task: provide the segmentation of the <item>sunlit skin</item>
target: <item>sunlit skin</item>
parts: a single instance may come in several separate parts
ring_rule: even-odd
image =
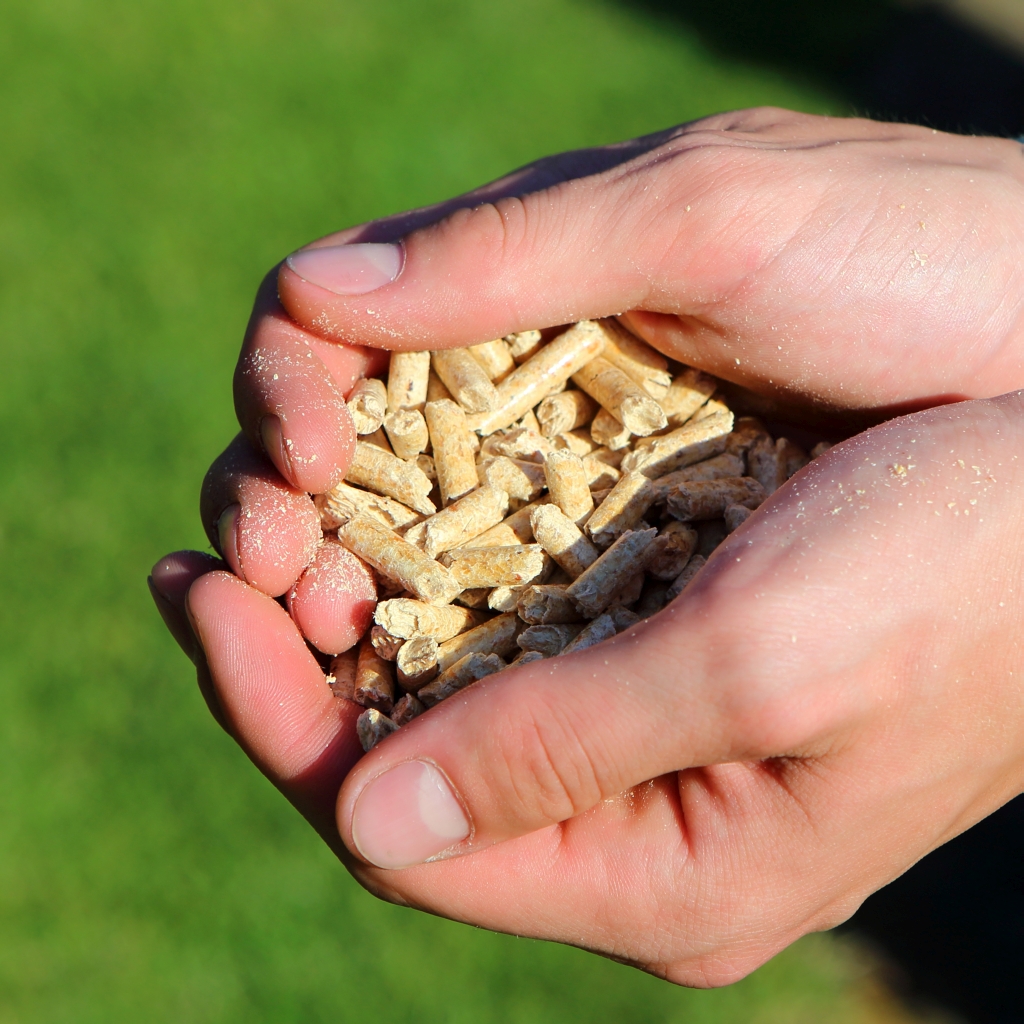
[[[1024,404],[1021,347],[1024,167],[1019,144],[899,126],[759,110],[723,115],[618,147],[549,159],[452,203],[356,228],[314,244],[402,239],[405,265],[395,283],[346,299],[279,269],[280,306],[265,286],[236,373],[236,405],[249,452],[241,439],[213,468],[204,489],[203,524],[239,579],[207,556],[185,552],[162,559],[152,574],[161,614],[191,657],[212,710],[258,766],[302,812],[363,884],[386,898],[487,927],[583,945],[687,985],[719,985],[739,978],[803,934],[845,920],[867,895],[1024,788],[1024,605],[1019,584],[1024,568]],[[381,372],[379,347],[437,348],[629,309],[629,325],[665,352],[808,412],[842,416],[937,406],[875,427],[839,445],[796,476],[726,541],[691,587],[664,612],[600,647],[490,677],[413,722],[363,757],[353,734],[358,707],[333,698],[294,622],[277,601],[309,563],[309,491],[340,478],[352,448],[342,398],[360,372]],[[388,872],[353,854],[352,811],[368,783],[388,767],[414,759],[436,763],[455,787],[472,821],[472,835],[435,862]],[[309,634],[353,636],[364,607],[353,587],[350,612],[334,586],[330,603],[294,590],[290,607]],[[269,555],[250,530],[273,532]],[[260,427],[272,413],[281,432]]]

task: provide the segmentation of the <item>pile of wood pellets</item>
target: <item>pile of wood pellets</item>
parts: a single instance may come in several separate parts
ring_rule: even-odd
[[[587,648],[656,613],[684,590],[719,543],[782,483],[809,461],[809,455],[785,438],[773,439],[757,418],[736,418],[716,393],[718,380],[698,370],[673,364],[614,320],[583,321],[559,332],[528,331],[468,348],[391,354],[388,380],[363,379],[347,400],[359,439],[345,481],[316,499],[324,530],[377,572],[379,598],[371,631],[356,647],[332,660],[327,679],[335,694],[366,707],[356,723],[365,751],[430,707],[484,677],[514,666]],[[824,442],[809,453],[812,458],[829,446]]]

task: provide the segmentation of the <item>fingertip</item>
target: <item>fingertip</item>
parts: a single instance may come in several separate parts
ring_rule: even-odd
[[[190,659],[197,663],[197,643],[185,610],[185,600],[189,588],[197,578],[208,572],[223,568],[223,562],[213,556],[197,551],[179,551],[166,556],[156,563],[146,580],[151,596],[162,619],[177,644]]]
[[[321,546],[315,559],[300,578],[288,591],[286,599],[288,610],[305,638],[323,653],[335,655],[352,648],[370,627],[376,603],[377,593],[373,571],[334,539],[328,538]]]
[[[228,563],[237,576],[271,597],[283,595],[315,557],[321,538],[320,517],[310,495],[288,484],[271,465],[254,451],[243,436],[239,435],[213,463],[204,481],[200,504],[201,517],[211,543],[223,552]]]
[[[242,507],[237,503],[233,503],[224,510],[218,520],[217,529],[220,549],[222,556],[236,576],[244,578],[241,568],[238,553],[238,521]]]

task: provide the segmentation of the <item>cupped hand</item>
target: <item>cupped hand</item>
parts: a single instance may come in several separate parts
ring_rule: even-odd
[[[188,593],[188,610],[207,661],[224,721],[256,762],[337,849],[363,883],[387,898],[490,928],[573,943],[644,967],[677,983],[707,985],[734,981],[804,933],[840,922],[871,892],[1024,787],[1024,601],[1019,581],[1024,573],[1024,394],[937,408],[893,421],[846,441],[801,471],[720,547],[692,586],[665,611],[599,647],[501,673],[464,690],[390,737],[359,761],[352,721],[358,708],[333,698],[292,622],[278,604],[222,571],[201,576]]]
[[[905,418],[856,438],[810,466],[733,536],[679,602],[609,645],[481,682],[396,734],[357,765],[353,707],[333,698],[293,622],[276,601],[311,559],[315,512],[306,494],[330,487],[346,470],[353,440],[342,400],[356,377],[383,368],[374,347],[416,348],[475,343],[516,330],[627,311],[630,327],[670,355],[785,402],[843,412],[923,406],[1024,387],[1020,358],[1021,156],[1017,143],[947,136],[917,128],[753,110],[709,119],[630,143],[548,159],[451,203],[354,229],[300,250],[263,286],[235,377],[236,406],[244,435],[209,474],[203,513],[208,532],[240,579],[193,564],[187,611],[179,573],[165,614],[188,647],[198,635],[220,719],[368,886],[388,897],[495,928],[578,943],[694,985],[737,978],[805,931],[842,920],[864,896],[1020,789],[1019,600],[1013,583],[1019,572],[1019,397],[966,404]],[[358,593],[318,618],[317,599],[297,619],[339,642],[358,629]],[[474,854],[411,866],[441,851]]]
[[[352,437],[342,398],[360,374],[381,370],[372,350],[472,344],[520,330],[629,311],[628,326],[667,354],[767,396],[777,404],[850,414],[874,410],[874,418],[966,397],[990,397],[1024,385],[1024,364],[1017,355],[1024,326],[1024,160],[1020,143],[951,135],[913,126],[810,116],[772,108],[725,113],[629,142],[546,158],[459,198],[327,236],[287,259],[267,280],[251,320],[235,377],[236,407],[244,434],[294,488],[320,492],[338,480],[350,460]]]

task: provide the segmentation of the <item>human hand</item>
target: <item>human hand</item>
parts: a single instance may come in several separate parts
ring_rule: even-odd
[[[725,542],[689,589],[664,612],[600,646],[484,679],[403,728],[361,759],[353,733],[356,706],[334,699],[294,625],[280,606],[227,573],[209,572],[192,585],[187,599],[227,726],[266,773],[317,827],[367,887],[389,899],[487,927],[582,945],[685,984],[710,985],[734,981],[807,931],[831,926],[848,916],[865,896],[1022,789],[1023,732],[1021,596],[1024,395],[933,409],[891,422],[845,442],[804,469]]]
[[[522,329],[623,312],[632,329],[668,355],[787,404],[866,424],[893,413],[960,398],[993,396],[1024,385],[1024,366],[1018,357],[1024,307],[1024,158],[1016,141],[948,135],[913,126],[760,109],[722,114],[630,142],[550,157],[452,201],[338,232],[291,256],[274,279],[268,275],[249,326],[235,377],[236,408],[244,434],[297,491],[320,492],[339,480],[351,456],[352,437],[342,397],[361,373],[379,371],[380,348],[419,348],[471,344]],[[290,537],[296,530],[290,503],[249,517],[244,481],[228,489],[214,472],[203,519],[215,545],[223,509],[240,500],[242,514],[237,535],[241,577],[269,592],[282,593],[297,558],[269,574],[257,546],[268,528]]]
[[[631,326],[670,354],[761,390],[841,408],[925,404],[953,395],[990,394],[1020,384],[1012,358],[1019,311],[991,281],[996,280],[1016,296],[1016,236],[992,216],[992,207],[1016,208],[1018,146],[993,140],[960,140],[938,135],[932,162],[915,157],[918,186],[906,185],[906,156],[934,137],[921,129],[797,118],[780,128],[723,134],[704,121],[675,138],[631,143],[644,168],[624,165],[599,176],[556,186],[552,191],[459,213],[439,225],[408,234],[410,227],[436,219],[436,210],[361,229],[323,241],[377,241],[404,235],[405,266],[395,283],[373,292],[372,300],[328,294],[282,268],[279,286],[289,314],[325,335],[412,348],[483,340],[518,328],[641,307],[649,313],[630,315]],[[193,610],[201,635],[205,619],[217,624],[203,645],[224,655],[212,674],[227,695],[242,687],[241,714],[225,720],[258,762],[339,847],[323,802],[297,795],[296,778],[316,778],[324,794],[334,790],[359,752],[351,748],[351,723],[336,721],[344,711],[325,699],[321,674],[282,610],[226,576],[206,576],[194,590]],[[394,876],[357,867],[363,880],[393,896],[482,923],[577,941],[633,959],[682,981],[722,981],[741,974],[802,931],[845,915],[867,891],[886,880],[870,857],[861,876],[827,907],[818,899],[829,890],[827,864],[806,872],[809,892],[796,913],[778,914],[780,923],[750,956],[735,953],[757,921],[739,914],[733,931],[691,930],[674,921],[684,944],[662,961],[637,946],[627,919],[618,917],[619,938],[570,912],[574,908],[613,920],[611,907],[584,903],[578,886],[566,905],[549,889],[541,895],[506,888],[497,918],[480,889],[498,884],[485,866],[478,877],[472,864],[523,864],[524,877],[532,877],[535,866],[521,851],[551,833],[548,829],[497,847],[513,859],[498,862],[490,849],[462,861],[411,869]],[[267,320],[256,313],[236,379],[236,399],[243,428],[295,485],[293,499],[301,505],[304,490],[319,490],[348,464],[340,386],[327,386],[350,370],[332,371],[328,361],[351,359],[350,351],[301,331],[277,313],[271,317],[271,339],[284,331],[296,349],[273,362],[263,341]],[[971,201],[973,221],[958,235],[947,229],[944,240],[986,268],[982,278],[961,289],[950,267],[934,283],[899,263],[901,232],[884,233],[884,189],[873,182],[881,167],[890,173],[884,184],[907,188],[911,203],[934,198],[938,215]],[[284,538],[297,521],[296,508],[269,501],[266,515],[246,517],[245,488],[251,478],[236,473],[242,516],[229,526],[226,553],[251,550],[240,575],[269,593],[282,592],[301,557],[277,565],[280,579],[269,585],[258,547],[259,531],[244,532],[249,521]],[[712,826],[728,826],[747,843],[779,809],[734,765],[683,777],[741,798],[724,819],[705,818]],[[580,872],[622,870],[621,854],[636,840],[649,860],[655,851],[635,833],[610,862],[585,858],[589,820],[605,838],[615,829],[594,810],[557,830],[573,840],[573,859]],[[539,179],[588,170],[587,161],[615,162],[623,149],[562,157],[481,192],[491,195],[528,190]],[[998,786],[990,775],[988,797],[964,801],[940,837],[928,832],[932,846],[998,804]],[[742,743],[693,750],[678,746],[685,765],[744,756]],[[869,222],[846,219],[837,233],[828,219],[837,198],[857,212],[874,202]],[[824,154],[843,152],[844,182],[833,188]],[[395,271],[399,260],[385,248],[369,251],[383,271]],[[907,866],[924,849],[904,841],[892,861]],[[747,785],[753,798],[764,800],[764,817],[742,812]],[[676,167],[677,190],[651,180],[665,167]],[[887,262],[894,267],[889,290],[879,289],[875,271]],[[869,313],[873,332],[858,332],[851,310]],[[275,688],[290,680],[287,706],[302,705],[284,715]],[[623,742],[605,733],[610,761],[623,757]],[[285,427],[280,439],[263,423],[269,409]],[[259,693],[266,687],[267,707],[255,710],[244,692]],[[296,357],[300,349],[319,355],[325,371]],[[640,631],[652,651],[658,647],[653,623]],[[744,115],[746,128],[764,125],[765,112]],[[832,273],[816,280],[805,268],[824,263]],[[332,768],[320,770],[308,756],[316,748]],[[724,675],[705,651],[705,676]],[[256,663],[276,665],[275,673],[252,676]],[[276,661],[267,662],[266,640],[276,637]],[[829,133],[850,140],[831,150],[825,144]],[[496,836],[476,828],[474,848]],[[861,233],[872,246],[862,251],[850,240]],[[807,759],[817,751],[795,745],[792,751]],[[373,764],[377,751],[352,776],[357,778]],[[668,293],[672,274],[680,275],[675,296]],[[781,899],[786,890],[784,870],[775,895]],[[214,473],[208,493],[218,494],[219,477]],[[293,261],[311,278],[308,259]],[[725,784],[740,771],[738,792]],[[773,891],[768,885],[757,888],[754,900]],[[724,856],[713,844],[705,848],[707,856]],[[641,202],[649,193],[659,196],[655,206]],[[635,952],[619,953],[614,943],[621,941]],[[986,231],[997,243],[984,253]],[[815,192],[800,212],[795,201]],[[517,904],[524,917],[517,924],[511,918]],[[673,209],[683,224],[666,224]],[[397,738],[381,746],[382,753],[396,748]],[[650,792],[661,794],[667,784],[661,779]],[[828,691],[837,716],[842,702]],[[776,182],[765,199],[763,181]],[[776,604],[768,590],[760,605]],[[702,206],[705,218],[687,219]],[[841,649],[848,657],[855,653],[845,641]],[[788,328],[781,349],[778,329]],[[289,488],[270,473],[274,486]],[[1004,757],[1001,780],[1009,778]],[[571,802],[568,813],[585,805]]]

